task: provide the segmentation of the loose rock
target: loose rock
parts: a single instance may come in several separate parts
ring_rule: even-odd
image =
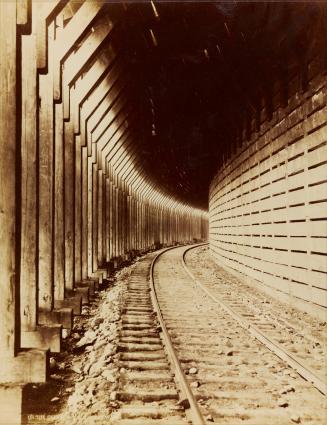
[[[115,401],[110,401],[109,404],[110,407],[114,408],[118,408],[119,407],[119,403]]]
[[[82,372],[80,368],[75,365],[72,365],[70,369],[74,372],[78,374],[81,374]]]
[[[104,370],[101,375],[110,382],[114,383],[115,382],[115,378],[112,372],[113,371],[108,370]]]
[[[111,401],[116,401],[117,397],[117,392],[115,391],[113,391],[111,392],[109,397]]]
[[[51,373],[50,378],[57,381],[63,381],[64,379],[63,377],[57,374],[52,374]]]
[[[95,327],[100,325],[100,324],[104,322],[104,319],[101,317],[97,317],[99,318],[94,319],[93,323],[93,327],[94,325]]]
[[[193,367],[189,369],[188,373],[191,374],[196,374],[198,371],[198,369],[194,367]]]
[[[66,364],[63,362],[59,363],[57,363],[57,366],[58,370],[64,370],[66,368]]]
[[[185,408],[183,409],[187,409],[190,408],[190,404],[188,399],[184,398],[186,399],[183,399],[176,403],[176,405]]]
[[[50,357],[49,364],[51,370],[54,370],[56,368],[57,364],[56,360],[52,357]]]
[[[69,336],[69,330],[67,329],[62,329],[62,338],[65,339]]]
[[[191,382],[190,386],[193,388],[197,388],[201,385],[200,384],[198,381],[195,381]]]
[[[88,330],[77,344],[77,346],[80,346],[88,344],[93,344],[97,338],[97,333],[92,330]]]

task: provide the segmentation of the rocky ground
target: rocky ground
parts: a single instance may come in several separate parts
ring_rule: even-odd
[[[132,264],[120,270],[108,281],[106,289],[98,293],[90,305],[83,307],[82,315],[75,317],[73,330],[70,336],[64,335],[63,350],[60,354],[51,356],[51,378],[47,384],[29,385],[26,390],[24,424],[29,425],[98,425],[109,424],[119,410],[119,403],[116,399],[119,379],[117,345],[119,341],[118,335],[121,327],[121,311],[131,275],[141,257]],[[205,246],[191,251],[187,256],[187,264],[198,277],[209,281],[223,274],[230,283],[231,288],[235,287],[242,298],[252,297],[258,300],[260,306],[268,307],[282,319],[296,325],[300,321],[309,337],[319,341],[321,345],[315,344],[310,350],[323,350],[326,340],[326,323],[318,321],[308,315],[284,305],[258,290],[247,285],[220,268],[213,260]],[[196,392],[205,389],[204,381],[200,386],[201,370],[196,364],[190,363],[186,373],[192,374],[194,368],[198,377],[192,385]],[[290,418],[291,422],[301,423],[301,416],[297,412]],[[229,360],[228,365],[233,368],[232,360],[236,357],[226,351]],[[176,288],[175,276],[171,277],[174,295]],[[295,394],[295,401],[301,390],[297,390]],[[210,410],[206,419],[211,422]],[[170,268],[166,267],[164,274],[169,272]],[[196,336],[192,328],[192,339]],[[297,377],[294,373],[291,377],[295,379]],[[214,378],[211,370],[210,379]],[[279,376],[283,380],[285,376]]]
[[[235,290],[241,299],[248,303],[253,301],[262,307],[263,313],[271,311],[281,319],[287,320],[291,324],[297,325],[301,322],[305,335],[319,340],[321,343],[311,348],[317,351],[323,350],[327,343],[327,322],[324,320],[320,320],[313,316],[294,307],[285,301],[283,302],[264,292],[260,288],[250,284],[246,278],[237,277],[216,263],[214,258],[211,254],[208,246],[203,246],[192,250],[187,253],[186,260],[187,265],[197,278],[201,279],[205,282],[212,281],[221,283],[221,278],[228,284],[231,291]]]
[[[27,395],[25,399],[24,418],[26,424],[59,425],[102,425],[108,422],[109,415],[118,407],[115,391],[117,386],[116,347],[118,341],[117,334],[119,330],[121,305],[129,276],[139,260],[117,272],[114,277],[109,280],[107,289],[98,293],[92,303],[88,306],[83,306],[82,315],[75,317],[73,332],[63,340],[64,350],[50,359],[51,377],[48,384],[30,385],[26,390]]]

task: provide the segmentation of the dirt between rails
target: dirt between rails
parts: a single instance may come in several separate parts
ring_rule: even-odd
[[[50,360],[51,369],[49,382],[45,384],[29,384],[25,390],[23,413],[23,423],[27,425],[101,425],[108,424],[111,413],[117,409],[118,405],[115,394],[118,383],[118,372],[116,364],[117,355],[116,351],[123,296],[131,273],[136,266],[145,257],[139,257],[134,263],[117,272],[109,281],[107,289],[98,293],[90,305],[82,307],[82,315],[74,317],[74,325],[71,335],[63,339],[63,351],[58,354],[52,354]]]
[[[327,344],[327,321],[319,321],[316,317],[312,316],[308,313],[293,307],[289,304],[276,299],[268,294],[246,283],[245,279],[238,278],[217,264],[211,255],[208,246],[202,246],[191,250],[186,254],[185,259],[187,265],[196,276],[211,280],[222,276],[231,283],[237,285],[238,295],[246,297],[247,294],[256,298],[259,304],[264,305],[263,310],[267,307],[273,310],[275,314],[292,324],[299,326],[300,324],[304,328],[305,336],[310,336],[321,343],[312,348],[314,354],[314,350],[321,351]],[[231,289],[234,287],[231,284]]]
[[[327,409],[326,398],[313,386],[251,335],[238,326],[228,313],[216,306],[206,294],[187,275],[180,262],[181,249],[179,254],[170,252],[164,255],[155,270],[158,280],[156,287],[163,316],[190,384],[204,414],[212,417],[210,422],[233,425],[244,423],[251,425],[276,425],[297,423],[309,425],[327,423]],[[215,273],[214,264],[210,265],[202,259],[200,253],[192,256],[194,266],[191,270],[195,277],[206,286],[214,287],[213,278]],[[244,296],[238,292],[239,284],[234,284],[239,304]],[[264,297],[264,293],[258,294],[259,301]],[[227,281],[228,292],[232,285]],[[186,264],[190,266],[187,255]],[[269,302],[266,297],[264,305]]]

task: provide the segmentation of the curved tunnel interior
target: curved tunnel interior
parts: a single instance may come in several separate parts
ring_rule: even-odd
[[[290,83],[294,76],[299,76],[301,87],[304,91],[308,81],[309,63],[318,53],[321,68],[325,70],[326,62],[326,9],[324,5],[313,2],[298,3],[206,2],[150,2],[146,3],[129,3],[124,6],[109,4],[101,10],[99,19],[117,20],[115,27],[102,43],[104,50],[110,42],[116,51],[121,73],[119,79],[123,87],[120,96],[115,102],[119,103],[120,114],[127,110],[133,143],[139,144],[137,155],[142,168],[156,185],[179,200],[201,209],[208,209],[208,187],[217,169],[229,156],[240,142],[240,135],[245,127],[250,134],[251,119],[255,116],[256,126],[260,126],[260,111],[264,106],[269,116],[277,106],[274,92],[282,88],[281,102],[286,104],[292,90]],[[70,18],[64,17],[64,21],[68,23]]]
[[[48,382],[49,351],[60,354],[63,331],[72,332],[73,320],[96,292],[110,283],[114,272],[145,253],[179,245],[208,242],[210,254],[214,262],[247,283],[318,318],[326,317],[327,301],[327,72],[327,3],[318,1],[202,1],[20,0],[0,1],[0,263],[1,285],[0,308],[0,361],[0,412],[8,403],[7,388],[15,402],[13,413],[21,418],[22,383]]]

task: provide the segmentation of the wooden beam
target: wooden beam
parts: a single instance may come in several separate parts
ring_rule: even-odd
[[[108,132],[109,128],[117,128],[116,120],[119,120],[119,126],[122,119],[126,119],[128,111],[128,103],[126,97],[122,96],[113,104],[109,105],[104,112],[97,126],[93,128],[91,132],[92,143],[96,143],[103,139],[103,136],[106,132],[106,137],[108,136]]]
[[[118,176],[121,176],[121,173],[126,166],[126,162],[131,161],[136,155],[137,149],[138,148],[133,146],[134,149],[127,150],[127,149],[114,159],[111,163],[113,168]],[[126,170],[127,172],[127,167]]]
[[[39,93],[41,103],[39,109],[39,211],[39,220],[38,224],[39,234],[39,253],[38,257],[39,287],[39,306],[42,311],[51,311],[53,307],[53,244],[53,174],[53,137],[54,133],[53,124],[53,101],[51,88],[53,80],[52,67],[52,55],[49,53],[49,69],[47,74],[43,75],[39,75]],[[49,26],[49,52],[52,51],[54,32],[54,22]]]
[[[61,94],[60,86],[61,86],[60,76],[61,70],[61,64],[64,58],[70,53],[78,39],[82,36],[99,12],[105,3],[105,0],[95,0],[91,1],[85,1],[62,32],[59,35],[55,42],[55,62],[57,66],[55,68],[56,71],[54,77],[54,100],[60,100]]]
[[[97,248],[97,261],[99,266],[102,267],[104,264],[104,248],[103,229],[103,225],[104,225],[103,221],[104,199],[104,176],[102,170],[98,170],[97,174],[98,182],[98,194],[97,217],[98,229],[97,236],[98,245]]]
[[[69,97],[69,90],[64,90],[64,115],[65,119],[69,119],[70,115],[70,110],[69,108],[74,106],[78,112],[80,106],[99,83],[106,72],[109,66],[112,64],[116,57],[116,55],[111,45],[109,45],[107,49],[103,50],[101,54],[100,53],[93,65],[86,74],[82,77],[78,79],[74,85],[77,93],[75,105],[71,103]],[[79,129],[79,121],[75,123],[75,128]],[[75,114],[76,118],[79,119],[79,114]]]
[[[18,2],[16,2],[16,13],[17,13],[16,17],[16,21],[17,25],[24,26],[28,25],[29,20],[29,16],[30,0],[21,0]]]
[[[82,188],[82,218],[81,216],[82,224],[82,269],[82,279],[86,279],[88,276],[88,266],[87,268],[88,262],[88,167],[88,162],[87,147],[82,147],[82,184],[81,182]]]
[[[112,158],[114,157],[119,150],[125,149],[125,145],[127,148],[129,144],[131,139],[131,135],[132,123],[126,128],[126,130],[121,137],[121,138],[116,141],[113,145],[111,149],[106,152],[106,156],[105,161],[107,162],[111,162]]]
[[[110,243],[109,233],[110,231],[110,183],[109,178],[105,176],[105,206],[104,227],[104,233],[103,237],[105,241],[105,261],[108,262],[110,261],[110,247],[109,249]]]
[[[130,126],[125,123],[123,123],[121,127],[115,134],[113,138],[105,145],[101,154],[102,160],[102,168],[106,169],[106,174],[108,174],[108,163],[111,167],[117,157],[121,155],[122,152],[129,153],[131,148],[133,150],[138,145],[132,143],[132,139],[130,135]]]
[[[103,99],[99,102],[97,107],[89,118],[87,122],[86,126],[81,126],[87,129],[87,134],[89,135],[94,132],[96,128],[101,126],[104,119],[116,100],[120,98],[118,101],[121,102],[121,95],[123,97],[122,88],[125,85],[121,82],[116,84]]]
[[[37,276],[36,261],[37,253],[36,249],[37,245],[37,231],[36,226],[37,204],[36,190],[37,184],[37,173],[36,169],[37,157],[37,132],[36,128],[37,90],[36,49],[36,35],[32,31],[32,35],[22,36],[22,123],[21,146],[21,176],[23,184],[21,190],[21,233],[20,286],[21,290],[20,295],[21,327],[21,331],[35,331],[37,323]]]
[[[119,75],[120,63],[119,58],[109,70],[106,75],[98,85],[94,87],[94,89],[88,96],[80,105],[80,122],[82,123],[80,131],[81,131],[81,140],[82,146],[86,145],[85,137],[86,125],[90,116],[94,113],[98,106],[118,79]]]
[[[83,71],[91,59],[96,54],[102,43],[110,33],[114,27],[114,24],[107,13],[98,18],[94,24],[93,29],[83,41],[83,42],[79,48],[70,54],[64,63],[62,79],[66,85],[72,85],[74,82]]]
[[[7,367],[5,359],[15,355],[19,344],[19,323],[16,323],[17,311],[17,298],[19,294],[17,289],[16,262],[16,224],[15,220],[17,211],[16,186],[17,147],[16,140],[16,2],[0,2],[0,131],[0,179],[1,183],[0,198],[0,232],[1,248],[0,263],[1,285],[0,308],[1,313],[0,328],[0,351],[1,355],[0,370],[0,377]]]
[[[55,104],[55,132],[54,155],[54,200],[55,204],[54,217],[54,292],[55,300],[65,300],[65,279],[64,274],[65,262],[64,251],[65,247],[64,230],[64,193],[63,189],[64,185],[64,136],[63,107],[62,103]]]
[[[37,8],[38,12],[37,17],[37,31],[36,35],[37,51],[37,68],[40,70],[45,70],[47,66],[47,36],[48,38],[47,29],[47,18],[55,12],[59,7],[64,7],[65,1],[61,0],[54,0],[42,2],[32,0],[32,7],[33,9]]]
[[[73,290],[75,281],[74,276],[74,213],[74,197],[75,155],[75,141],[72,122],[69,121],[64,123],[64,219],[65,223],[64,227],[65,231],[65,288],[70,291]]]
[[[99,140],[97,144],[97,153],[99,160],[99,165],[101,169],[105,169],[105,157],[108,149],[113,146],[118,139],[128,127],[127,121],[125,121],[128,116],[128,111],[127,111],[120,114],[115,121],[112,122],[112,123],[103,134]]]
[[[75,212],[74,229],[74,256],[75,278],[75,282],[81,282],[82,278],[82,216],[82,162],[81,153],[80,136],[76,136],[75,143],[75,203],[74,207]]]
[[[92,200],[93,196],[93,164],[95,160],[95,152],[94,155],[88,157],[88,164],[87,168],[88,172],[88,178],[87,182],[88,188],[87,204],[88,222],[88,233],[87,231],[88,240],[87,244],[88,250],[88,276],[92,276],[93,270],[93,231],[92,221],[93,213],[93,204]]]

